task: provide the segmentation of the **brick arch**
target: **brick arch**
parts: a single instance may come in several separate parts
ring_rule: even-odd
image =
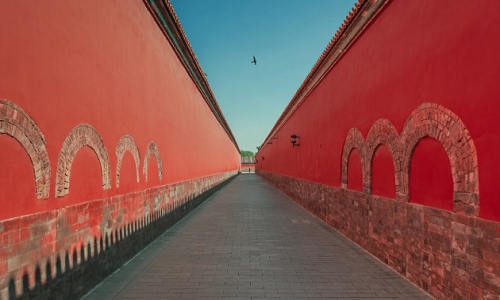
[[[148,146],[144,160],[143,168],[143,172],[147,182],[148,176],[148,171],[147,173],[148,167],[148,163],[151,155],[154,155],[156,159],[158,166],[159,179],[162,180],[162,162],[161,158],[160,153],[156,144],[152,141],[151,141]]]
[[[357,148],[362,159],[363,173],[363,192],[371,194],[371,170],[373,155],[379,145],[385,144],[389,149],[393,158],[395,171],[396,199],[409,201],[409,173],[412,153],[417,143],[424,137],[432,137],[442,144],[449,157],[454,188],[454,211],[479,216],[479,190],[477,153],[475,145],[467,129],[459,117],[447,108],[435,103],[426,103],[421,105],[411,113],[404,125],[400,137],[393,126],[387,119],[379,119],[372,126],[365,142],[359,130],[354,128],[349,131],[344,146],[342,157],[342,166],[341,187],[347,189],[347,171],[349,155],[353,148]]]
[[[366,169],[367,176],[366,187],[367,193],[371,194],[372,190],[372,163],[375,152],[380,145],[385,145],[389,150],[393,159],[395,175],[400,174],[401,167],[400,158],[401,147],[400,138],[396,130],[390,121],[386,119],[378,119],[372,126],[368,134],[366,142],[366,160],[367,164]],[[396,193],[401,189],[402,181],[395,176]]]
[[[69,194],[70,176],[72,163],[77,153],[82,147],[87,146],[91,148],[96,154],[100,163],[103,183],[103,189],[107,189],[111,188],[111,175],[109,157],[103,141],[99,133],[91,126],[87,124],[80,124],[71,130],[62,145],[58,160],[56,187],[56,197],[62,197]]]
[[[7,100],[0,99],[0,134],[6,134],[17,140],[24,148],[31,160],[33,167],[35,179],[35,189],[37,199],[45,199],[49,198],[51,170],[49,158],[45,145],[46,141],[40,129],[29,115],[25,111],[15,104]]]
[[[140,154],[137,145],[134,139],[129,135],[125,135],[119,140],[116,150],[117,161],[116,180],[116,187],[119,187],[119,180],[121,167],[121,163],[124,155],[127,150],[133,155],[136,167],[136,171],[137,181],[138,183],[140,180],[139,176]]]
[[[366,143],[360,131],[356,128],[352,128],[349,132],[346,138],[344,145],[342,156],[341,186],[342,188],[347,189],[348,183],[348,164],[350,155],[353,149],[356,148],[360,154],[362,167],[363,185],[363,192],[369,192],[365,190],[366,188],[366,184],[369,179],[366,170]]]
[[[403,182],[401,198],[405,200],[409,200],[409,174],[412,153],[419,140],[425,137],[432,137],[441,143],[447,153],[450,163],[454,189],[454,211],[479,216],[479,195],[478,170],[477,153],[475,145],[468,130],[458,116],[448,109],[435,103],[425,103],[413,111],[405,123],[401,135],[401,143],[403,146],[401,156],[401,168],[399,177]]]

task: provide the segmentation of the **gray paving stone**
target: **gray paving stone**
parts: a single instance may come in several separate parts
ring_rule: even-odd
[[[241,174],[178,224],[162,235],[151,245],[94,290],[84,299],[244,299],[428,299],[432,298],[306,211],[255,174]]]

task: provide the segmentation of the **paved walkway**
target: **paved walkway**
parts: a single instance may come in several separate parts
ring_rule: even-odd
[[[106,280],[84,300],[129,299],[237,299],[241,300],[272,299],[432,299],[417,288],[302,208],[255,174],[241,174],[191,214],[160,237],[148,248]]]

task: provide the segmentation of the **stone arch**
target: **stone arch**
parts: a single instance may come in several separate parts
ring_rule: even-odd
[[[463,123],[461,119],[450,110],[436,103],[426,103],[421,105],[411,113],[404,125],[401,135],[402,152],[401,155],[401,169],[398,178],[402,178],[403,183],[402,186],[401,198],[405,200],[409,200],[409,172],[412,153],[417,143],[424,137],[432,137],[441,143],[448,155],[450,162],[454,192],[454,212],[463,212],[469,215],[479,216],[479,200],[478,165],[476,148],[469,132]]]
[[[6,134],[17,140],[24,148],[31,160],[33,167],[35,179],[35,189],[37,199],[45,199],[49,198],[51,170],[49,158],[45,145],[46,141],[40,129],[29,115],[25,111],[15,104],[7,100],[0,99],[0,134]]]
[[[124,155],[127,150],[133,155],[136,167],[136,171],[137,181],[138,183],[140,181],[139,174],[140,156],[138,148],[136,143],[134,139],[129,135],[125,135],[119,140],[116,150],[117,161],[116,180],[116,187],[119,187],[119,180],[121,167],[121,163]]]
[[[80,124],[71,130],[62,145],[58,160],[56,184],[56,197],[62,197],[69,194],[70,176],[72,163],[77,153],[82,147],[87,146],[91,148],[96,154],[100,163],[103,183],[103,189],[107,189],[111,188],[111,176],[109,158],[105,145],[99,133],[91,126],[87,124]]]
[[[158,167],[158,173],[160,181],[162,180],[162,162],[161,158],[160,153],[156,144],[152,140],[148,145],[148,146],[144,160],[143,168],[143,172],[147,182],[148,176],[148,171],[147,173],[148,167],[148,163],[151,155],[154,155],[157,161]]]
[[[400,156],[401,149],[400,138],[396,130],[390,121],[386,119],[378,119],[372,126],[368,134],[366,142],[366,164],[367,162],[366,171],[367,175],[366,188],[368,193],[372,194],[372,163],[375,152],[380,145],[385,145],[390,150],[394,165],[395,176],[396,194],[401,188],[401,179],[398,179],[397,174],[401,174],[400,169],[401,169]]]
[[[352,128],[349,132],[346,138],[344,145],[342,156],[341,186],[342,188],[347,189],[348,183],[348,168],[349,158],[351,153],[354,148],[356,148],[360,154],[362,167],[363,185],[363,192],[367,193],[370,192],[366,190],[367,182],[369,180],[368,175],[366,171],[366,144],[364,139],[360,131],[356,128]]]

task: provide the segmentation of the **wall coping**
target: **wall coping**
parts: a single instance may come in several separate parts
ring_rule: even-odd
[[[264,149],[272,137],[274,137],[277,133],[291,117],[309,95],[320,83],[354,43],[371,24],[382,10],[392,1],[390,0],[380,0],[376,1],[370,0],[359,0],[355,5],[328,45],[287,106],[262,144],[258,152],[259,153]]]
[[[144,3],[162,32],[169,42],[180,61],[193,81],[209,107],[235,146],[239,153],[241,152],[234,136],[219,106],[192,48],[172,5],[169,0],[143,0]]]

